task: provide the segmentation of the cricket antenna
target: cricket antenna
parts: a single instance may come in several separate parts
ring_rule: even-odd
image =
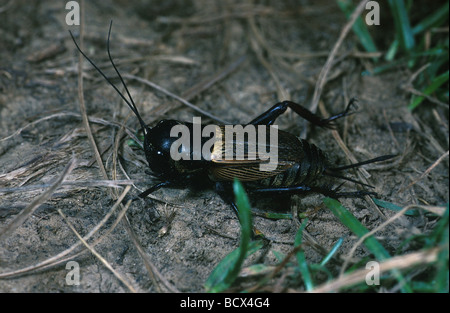
[[[107,51],[109,59],[111,63],[121,82],[125,89],[130,101],[123,95],[115,85],[91,59],[81,50],[76,41],[71,31],[69,30],[71,36],[74,43],[78,50],[85,58],[103,77],[115,90],[120,96],[127,104],[137,117],[141,126],[143,129],[145,135],[147,135],[150,129],[145,123],[141,117],[126,85],[112,58],[110,51],[110,37],[112,26],[112,20],[111,20],[108,34],[107,43]]]
[[[364,161],[358,163],[352,164],[345,166],[338,167],[332,168],[328,168],[328,170],[333,172],[340,171],[353,168],[360,167],[360,166],[372,163],[383,161],[396,157],[398,155],[385,155],[383,156],[382,156]]]
[[[326,170],[325,170],[323,174],[329,176],[337,178],[348,181],[367,187],[371,188],[375,188],[375,187],[361,182],[350,178],[345,176],[340,175],[330,172]]]
[[[395,155],[386,155],[371,159],[357,163],[339,167],[331,168],[326,168],[323,174],[329,176],[349,181],[358,184],[362,185],[367,187],[374,188],[373,186],[363,183],[345,176],[339,175],[337,172],[353,168],[355,168],[368,164],[387,160],[397,156]]]

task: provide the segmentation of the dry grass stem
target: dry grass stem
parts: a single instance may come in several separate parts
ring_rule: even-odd
[[[167,186],[138,201],[129,201],[161,181],[172,178],[158,172],[147,160],[137,117],[89,62],[80,55],[66,30],[77,34],[75,41],[126,97],[127,93],[109,59],[105,43],[109,21],[114,20],[109,45],[126,82],[130,86],[138,108],[149,127],[164,119],[184,121],[192,115],[200,115],[205,124],[242,123],[264,113],[278,101],[293,99],[324,118],[341,111],[353,93],[365,104],[365,111],[339,120],[337,130],[316,129],[308,134],[308,124],[290,108],[277,119],[280,128],[315,145],[338,167],[388,153],[398,153],[395,159],[340,171],[354,183],[330,177],[317,177],[306,171],[308,160],[319,166],[323,158],[303,145],[306,158],[299,158],[299,175],[311,176],[308,185],[327,188],[338,187],[336,191],[377,191],[384,202],[378,206],[369,198],[340,200],[367,229],[365,237],[352,237],[347,226],[319,203],[324,195],[305,193],[293,195],[249,192],[255,225],[269,242],[248,258],[237,280],[227,291],[294,292],[307,290],[308,277],[299,278],[295,241],[302,217],[308,217],[301,244],[316,292],[365,292],[366,270],[349,271],[368,256],[367,242],[376,237],[391,256],[377,260],[384,272],[381,285],[369,289],[375,292],[445,288],[445,275],[432,275],[446,269],[446,254],[436,231],[445,231],[448,196],[448,105],[442,104],[441,87],[428,96],[421,93],[435,65],[425,64],[438,55],[433,45],[449,34],[423,33],[427,50],[412,67],[398,66],[372,76],[362,74],[379,66],[371,58],[381,58],[387,51],[365,52],[359,34],[351,32],[356,18],[364,20],[366,0],[353,2],[351,18],[338,2],[265,1],[255,2],[194,0],[188,7],[175,0],[157,6],[153,1],[136,1],[132,6],[116,0],[111,10],[101,10],[91,1],[80,1],[80,25],[66,25],[61,9],[43,0],[26,7],[9,0],[0,6],[1,25],[0,34],[0,60],[11,60],[0,71],[0,292],[104,292],[203,292],[208,276],[239,242],[239,222],[213,177],[188,175],[185,184]],[[82,277],[78,286],[64,284],[65,265],[72,260],[82,264]],[[433,105],[412,111],[406,106],[414,95],[425,96],[424,101]],[[369,28],[374,43],[380,40],[380,31],[395,32],[392,24]],[[294,146],[283,146],[284,157],[291,159]],[[259,185],[245,182],[248,192]],[[397,56],[400,66],[404,60],[399,49]],[[386,203],[402,206],[391,211]],[[427,15],[435,9],[424,6]],[[359,186],[359,182],[377,187]]]
[[[0,278],[6,278],[18,276],[32,271],[57,265],[69,259],[75,258],[77,256],[70,256],[64,260],[64,257],[68,255],[76,249],[82,242],[77,242],[69,248],[56,255],[38,263],[34,265],[19,269],[19,270],[4,273],[0,273]],[[109,211],[103,218],[83,239],[86,241],[96,234],[99,229],[106,223],[121,203],[126,195],[129,191],[131,187],[127,186],[115,203]],[[121,212],[118,217],[116,221],[110,228],[102,237],[91,244],[92,247],[97,244],[111,232],[112,232],[118,223],[125,213],[128,206],[126,206]]]
[[[76,166],[76,160],[72,159],[67,165],[62,173],[53,185],[38,197],[28,206],[18,214],[12,222],[8,224],[5,228],[0,231],[0,241],[5,237],[9,235],[16,229],[22,225],[36,210],[41,204],[48,200],[55,191]]]
[[[365,8],[366,4],[369,0],[362,0],[358,5],[350,17],[349,20],[342,30],[339,37],[329,55],[327,60],[320,73],[314,92],[312,101],[310,109],[314,113],[317,109],[324,85],[326,84],[328,74],[332,66],[333,62],[342,43],[345,38],[358,17],[359,17]]]
[[[396,269],[399,270],[422,264],[427,264],[435,262],[441,249],[440,247],[430,249],[395,257],[380,263],[380,274]],[[311,292],[316,293],[323,293],[336,292],[343,288],[352,286],[353,285],[365,281],[367,275],[369,271],[368,269],[360,269],[317,287]]]
[[[55,118],[61,117],[65,117],[70,116],[68,117],[82,118],[82,115],[80,113],[68,112],[58,112],[60,113],[51,114],[44,117],[36,120],[27,124],[13,132],[12,134],[0,139],[0,142],[5,141],[14,137],[20,134],[24,130],[29,127],[44,121]],[[101,118],[93,117],[88,117],[88,121],[90,122],[108,126],[120,127],[124,126],[128,135],[137,141],[139,141],[135,135],[133,130],[120,123],[121,122],[109,121]]]
[[[334,139],[335,139],[339,146],[350,160],[353,163],[357,163],[358,161],[348,148],[342,139],[338,131],[336,130],[331,130]],[[386,221],[386,217],[378,207],[373,201],[370,196],[366,195],[365,200],[369,203],[373,210],[377,212],[379,216],[381,216]],[[364,168],[360,167],[356,169],[358,170],[358,174],[360,173],[363,175],[359,175],[359,178],[363,183],[368,184],[366,177],[369,178],[371,175]],[[320,101],[320,107],[321,113],[325,116],[329,116],[322,101]]]
[[[203,80],[191,87],[183,93],[182,98],[188,101],[211,87],[215,84],[223,79],[233,72],[246,60],[246,56],[244,55],[239,57],[234,60],[228,65],[216,72],[214,75]]]
[[[271,51],[269,46],[260,32],[257,27],[253,15],[247,19],[248,20],[252,34],[249,34],[248,38],[249,38],[251,46],[261,64],[264,66],[269,73],[275,83],[277,90],[277,98],[281,100],[286,100],[291,98],[287,90],[282,86],[281,82],[270,63],[263,55],[263,49],[267,51]]]
[[[204,115],[223,124],[228,124],[230,123],[226,121],[200,108],[199,108],[193,104],[186,100],[174,94],[162,87],[150,81],[134,75],[129,74],[126,74],[122,75],[124,78],[133,79],[145,84],[171,97],[187,106],[192,109]]]
[[[83,84],[83,63],[84,59],[83,55],[79,52],[78,69],[78,91],[79,105],[84,127],[86,131],[89,141],[90,145],[100,169],[105,179],[108,179],[106,172],[103,166],[103,162],[101,156],[99,152],[92,133],[87,115],[85,103],[84,99]],[[84,0],[81,0],[81,18],[79,40],[79,45],[81,50],[83,50],[84,21]]]
[[[127,217],[126,217],[121,221],[131,239],[141,258],[145,266],[151,280],[152,280],[153,284],[158,292],[162,292],[160,286],[156,278],[157,276],[164,286],[171,292],[179,292],[170,282],[168,282],[165,278],[159,271],[155,265],[151,262],[150,258],[143,248],[136,236],[131,226]],[[115,137],[114,143],[113,154],[113,158],[112,175],[113,179],[117,179],[117,169],[118,151],[120,140],[124,129],[125,128],[121,127]],[[117,192],[115,189],[111,189],[111,192],[114,198]]]
[[[137,183],[143,183],[146,181],[138,181],[129,179],[131,180],[89,180],[69,181],[65,181],[60,184],[60,187],[69,186],[88,188],[97,187],[119,187],[129,185],[133,185]],[[51,187],[53,184],[41,184],[37,185],[31,185],[16,187],[4,188],[0,188],[0,194],[4,193],[19,192],[23,192],[45,188]]]
[[[74,233],[77,237],[90,252],[102,262],[105,266],[107,268],[127,287],[130,292],[136,293],[136,289],[118,272],[109,264],[109,262],[104,259],[94,248],[90,246],[76,230],[67,218],[59,208],[58,212],[63,218],[69,227]]]
[[[438,165],[442,162],[442,160],[449,156],[449,152],[448,150],[442,155],[429,167],[415,180],[405,187],[400,190],[399,193],[401,193],[410,188],[425,177]]]
[[[340,270],[340,276],[344,275],[344,273],[357,248],[369,237],[386,227],[388,225],[392,223],[399,218],[404,215],[405,212],[412,208],[417,207],[421,208],[423,207],[418,205],[412,204],[414,205],[409,205],[404,208],[391,217],[380,225],[363,236],[352,246],[352,248],[348,254],[345,258],[344,264],[342,266]]]

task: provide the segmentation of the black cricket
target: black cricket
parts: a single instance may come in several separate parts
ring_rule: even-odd
[[[338,192],[339,187],[332,189],[330,185],[318,187],[317,183],[322,176],[330,176],[373,188],[373,187],[341,175],[342,171],[367,164],[390,159],[394,155],[386,155],[354,164],[343,166],[334,166],[330,164],[324,152],[314,145],[287,132],[278,130],[278,163],[275,171],[262,171],[258,169],[262,161],[257,159],[251,162],[247,161],[232,160],[224,163],[211,160],[190,158],[190,160],[172,160],[169,149],[177,138],[169,136],[173,126],[181,124],[186,125],[192,133],[193,123],[163,119],[152,128],[145,123],[140,115],[124,81],[111,56],[109,44],[112,25],[112,21],[108,32],[107,47],[108,57],[130,100],[125,97],[111,81],[79,47],[72,33],[69,31],[72,38],[78,50],[118,93],[134,113],[138,119],[144,135],[144,149],[146,158],[153,175],[157,178],[158,183],[137,196],[143,198],[162,187],[188,187],[194,181],[208,181],[215,186],[216,192],[237,211],[232,192],[231,184],[235,178],[242,181],[250,194],[270,194],[289,195],[310,192],[319,193],[332,198],[349,197],[362,197],[366,195],[376,195],[375,192],[361,190],[350,192]],[[344,111],[328,118],[321,118],[301,105],[290,101],[281,101],[245,125],[265,125],[267,129],[274,123],[277,118],[289,108],[306,120],[314,125],[332,129],[336,127],[335,120],[355,113],[351,110],[357,100],[352,99]],[[211,138],[202,138],[202,147],[205,142]],[[191,147],[190,151],[191,155],[197,152]],[[240,144],[249,145],[248,141]]]

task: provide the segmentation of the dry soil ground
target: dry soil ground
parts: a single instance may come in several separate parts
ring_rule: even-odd
[[[4,229],[52,185],[73,157],[77,165],[64,180],[81,184],[61,186],[16,229],[0,240],[0,292],[121,292],[129,290],[90,252],[79,253],[81,247],[46,267],[39,266],[79,242],[57,210],[61,210],[79,233],[85,236],[105,217],[115,202],[96,161],[81,119],[78,94],[78,55],[67,29],[79,35],[79,27],[66,25],[64,3],[59,1],[2,1],[0,32],[0,139],[15,134],[0,142],[0,229]],[[110,20],[114,20],[111,49],[122,73],[139,76],[191,101],[194,105],[224,120],[235,123],[247,122],[284,97],[308,106],[320,71],[346,20],[333,1],[215,1],[203,0],[181,1],[111,1],[86,2],[84,23],[84,50],[101,67],[114,76],[107,58],[105,43]],[[411,204],[445,205],[448,201],[448,159],[441,163],[427,176],[411,187],[403,190],[448,149],[448,114],[435,109],[420,110],[413,115],[406,107],[411,96],[401,88],[413,73],[403,68],[377,76],[360,75],[372,66],[371,59],[362,54],[356,39],[351,33],[343,43],[322,94],[320,107],[330,113],[342,111],[350,96],[359,98],[359,112],[339,123],[338,132],[351,153],[360,161],[385,154],[399,154],[399,158],[385,163],[365,167],[370,175],[367,179],[384,200],[403,206]],[[152,200],[133,202],[126,213],[131,228],[148,261],[161,276],[155,284],[123,221],[109,234],[117,213],[88,242],[104,236],[95,248],[137,291],[167,291],[167,282],[183,292],[200,292],[213,267],[239,244],[239,223],[231,209],[213,190],[166,189],[155,192]],[[129,194],[134,195],[152,184],[143,152],[128,145],[129,134],[139,128],[137,120],[109,85],[84,61],[84,96],[91,127],[109,178],[136,182]],[[323,196],[313,195],[286,201],[266,201],[254,204],[255,211],[309,211],[307,261],[319,262],[339,238],[344,238],[344,243],[328,270],[338,274],[342,259],[357,239],[325,208],[321,207]],[[193,116],[201,116],[204,123],[218,123],[159,91],[128,77],[128,86],[145,121],[152,126],[163,117],[191,121]],[[267,249],[247,261],[275,265],[277,251],[286,255],[292,249],[299,222],[288,219],[272,220],[255,215],[253,224],[271,240]],[[311,127],[291,111],[277,120],[281,129],[303,136],[324,150],[336,165],[350,162],[330,131]],[[403,240],[414,233],[427,233],[436,221],[423,215],[406,217],[377,233],[377,237],[388,251],[395,251]],[[382,217],[373,204],[361,199],[343,199],[342,203],[370,230],[395,213],[384,209]],[[78,262],[81,272],[79,285],[68,285],[66,263],[71,260]],[[387,16],[374,33],[391,33],[392,27]],[[302,285],[285,277],[281,287],[303,290]],[[354,261],[369,254],[364,248],[358,248]],[[349,182],[343,188],[350,191],[358,187]],[[131,130],[127,133],[119,129],[122,123]],[[406,245],[400,254],[415,248]]]

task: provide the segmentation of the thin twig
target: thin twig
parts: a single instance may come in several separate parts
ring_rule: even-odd
[[[133,185],[137,183],[144,183],[147,181],[125,180],[82,180],[78,181],[65,181],[60,184],[60,187],[64,186],[87,187],[112,187],[116,188],[125,185]],[[41,184],[37,185],[31,185],[16,187],[4,188],[0,188],[0,194],[4,193],[21,192],[29,191],[34,190],[51,187],[53,184]]]
[[[275,56],[278,56],[286,58],[297,59],[320,58],[324,57],[329,56],[330,51],[321,51],[301,53],[294,52],[284,51],[273,49],[271,53]],[[383,56],[383,52],[369,52],[353,51],[349,53],[344,54],[349,57],[360,58],[375,58]],[[342,56],[339,53],[338,56]]]
[[[141,247],[136,238],[129,234],[142,259],[152,281],[154,286],[157,288],[158,292],[161,292],[153,271],[152,272],[151,266],[148,265],[149,261],[145,256],[145,253],[141,253]],[[113,158],[112,171],[112,178],[117,180],[117,170],[118,150],[121,136],[124,129],[122,126],[117,133],[115,137],[113,151],[113,155],[112,160]],[[129,225],[128,219],[125,215],[125,219],[123,222],[128,233],[130,233],[129,229],[131,228]],[[115,194],[118,192],[114,189],[111,189],[111,193]]]
[[[408,189],[414,185],[429,174],[443,159],[449,156],[449,150],[447,150],[444,154],[439,157],[434,163],[421,174],[419,178],[418,178],[412,182],[407,186],[403,188],[398,192],[401,193]]]
[[[87,115],[86,108],[84,100],[83,83],[83,55],[79,52],[78,69],[78,93],[79,105],[84,127],[86,131],[92,151],[94,152],[95,157],[103,176],[108,179],[106,172],[103,166],[102,167],[103,163],[92,133]],[[80,28],[79,41],[80,49],[83,50],[84,21],[84,1],[82,1],[81,6],[81,19]]]
[[[416,89],[412,86],[407,86],[402,89],[413,94],[417,96],[426,98],[429,101],[446,109],[450,108],[449,107],[449,104],[441,101],[436,98],[426,94]]]
[[[439,253],[442,249],[440,246],[426,250],[412,253],[392,258],[380,263],[380,275],[388,271],[397,269],[398,270],[421,264],[428,264],[436,261]],[[370,270],[364,268],[343,276],[319,286],[312,290],[313,293],[322,293],[335,292],[342,288],[351,286],[365,280],[369,271]]]
[[[61,184],[64,180],[76,166],[76,160],[72,159],[66,166],[63,172],[52,186],[38,197],[33,202],[17,215],[13,221],[0,231],[0,241],[5,237],[9,235],[16,229],[25,222],[26,219],[33,214],[40,205],[49,199],[54,192]]]
[[[319,75],[318,81],[317,81],[310,109],[314,113],[317,109],[323,88],[327,80],[327,77],[330,70],[333,62],[342,43],[345,38],[358,17],[359,17],[365,8],[366,4],[369,0],[362,0],[356,8],[350,17],[349,20],[342,30],[339,37],[329,55],[326,62]]]
[[[230,123],[216,116],[215,116],[208,112],[204,110],[199,108],[193,104],[183,98],[176,95],[162,87],[150,81],[140,77],[134,75],[128,74],[124,74],[123,76],[124,78],[133,79],[145,84],[173,98],[194,110],[206,116],[223,124],[230,124]]]
[[[131,292],[136,293],[136,289],[118,272],[97,252],[96,252],[94,248],[90,246],[76,230],[74,227],[60,209],[57,209],[58,212],[62,217],[70,228],[87,249],[89,249],[92,254],[96,257],[115,275]],[[129,200],[129,203],[131,203],[131,200]]]
[[[358,161],[348,148],[342,139],[338,131],[336,130],[331,130],[332,134],[334,138],[340,147],[346,155],[351,161],[353,163],[357,163]],[[378,214],[386,221],[386,217],[374,202],[370,196],[366,194],[365,199]],[[357,168],[360,180],[364,183],[368,184],[367,178],[371,176],[363,167]],[[321,111],[324,116],[328,115],[326,111],[325,107],[322,101],[320,101],[320,107]]]
[[[419,75],[421,73],[428,68],[431,64],[432,63],[427,63],[421,67],[415,72],[413,73],[406,83],[401,85],[400,88],[417,96],[420,96],[425,98],[429,101],[436,104],[448,109],[449,105],[448,103],[445,103],[441,101],[414,88],[413,83],[414,81]]]
[[[49,258],[34,265],[23,268],[13,271],[4,273],[0,273],[0,279],[4,278],[8,278],[17,276],[22,275],[35,270],[47,268],[54,266],[70,259],[73,259],[77,256],[85,252],[86,251],[81,251],[75,255],[64,258],[82,244],[78,241],[67,249],[54,256]],[[106,223],[115,211],[131,188],[131,186],[127,186],[115,203],[109,211],[97,225],[86,235],[82,238],[86,241],[90,239],[102,226],[106,224]],[[91,243],[92,248],[97,244],[110,233],[114,230],[116,226],[125,213],[129,206],[125,206],[125,207],[119,215],[114,224],[110,228],[102,237]]]
[[[91,146],[93,150],[99,167],[102,175],[107,181],[108,177],[100,155],[97,148],[89,126],[88,120],[84,103],[83,88],[82,66],[83,60],[83,56],[80,52],[79,57],[79,62],[78,67],[79,71],[78,80],[78,91],[80,103],[80,109],[82,113],[83,123],[85,126]],[[83,27],[84,23],[81,20],[80,31],[80,48],[83,49]],[[81,14],[82,20],[84,17],[84,1],[82,1],[81,8]],[[115,194],[111,189],[111,193],[113,198],[117,198],[117,194]],[[110,270],[114,270],[109,265]]]
[[[304,249],[304,245],[299,245],[295,247],[286,255],[286,256],[274,269],[274,270],[269,273],[265,278],[260,281],[255,285],[247,290],[246,291],[250,293],[258,290],[268,281],[276,276],[286,265],[293,256],[302,249]]]
[[[0,142],[7,140],[15,136],[20,134],[22,131],[31,126],[49,119],[60,117],[71,116],[71,117],[82,118],[82,116],[80,113],[68,112],[61,112],[49,115],[29,123],[21,127],[12,133],[12,134],[0,139]],[[101,118],[93,117],[88,117],[88,121],[94,123],[109,126],[120,127],[124,126],[120,122],[110,121]],[[133,132],[135,131],[125,126],[126,128],[127,134],[134,138],[133,139],[137,140]]]
[[[79,89],[80,108],[82,113],[84,125],[85,125],[92,148],[94,151],[97,162],[99,166],[104,179],[109,179],[107,174],[100,155],[97,148],[90,129],[85,108],[84,103],[83,92],[82,87],[83,89],[82,67],[83,57],[81,53],[79,55],[79,78],[78,76],[79,84]],[[82,50],[83,26],[83,21],[80,28],[80,47]],[[117,198],[117,193],[116,195],[114,188],[111,192],[113,198]],[[106,266],[115,273],[117,272],[113,269],[110,265],[105,263]],[[80,15],[84,16],[83,11]],[[82,11],[84,6],[82,2]],[[127,224],[125,224],[125,228],[127,228]],[[115,274],[118,278],[120,277]]]
[[[243,18],[247,18],[254,15],[260,16],[264,16],[277,15],[278,17],[287,15],[277,11],[272,8],[264,6],[251,6],[243,4],[244,5],[236,6],[235,10],[231,12],[227,12],[217,15],[197,15],[187,18],[172,17],[162,16],[157,18],[157,23],[170,24],[197,25],[204,24],[221,22],[219,21],[226,19]]]
[[[170,292],[179,292],[176,287],[169,282],[165,278],[159,271],[155,265],[151,262],[150,258],[143,248],[136,236],[127,217],[127,216],[121,221],[136,248],[143,261],[149,275],[154,285],[158,292],[162,291],[156,278],[157,276]],[[113,179],[117,179],[117,171],[118,149],[120,141],[124,129],[125,128],[121,127],[115,137],[114,143],[113,154],[113,160],[112,175]],[[111,189],[111,194],[116,194],[116,189]]]
[[[127,217],[122,222],[128,227],[125,227],[129,235],[143,260],[148,272],[158,277],[160,280],[166,287],[169,291],[175,293],[181,292],[173,285],[161,274],[157,268],[151,261],[148,255],[142,247],[137,238],[133,230]],[[158,287],[157,283],[155,287]]]
[[[270,63],[263,55],[262,51],[261,46],[267,51],[271,51],[269,46],[260,32],[257,27],[253,16],[249,16],[248,20],[252,34],[249,38],[252,48],[261,64],[264,66],[271,76],[277,88],[277,96],[279,100],[285,100],[290,99],[289,93],[282,85],[279,79]]]
[[[233,60],[230,64],[216,72],[215,74],[203,80],[191,87],[182,94],[182,98],[186,99],[188,101],[192,99],[195,96],[208,89],[219,81],[223,79],[238,68],[245,60],[247,56],[243,55]]]
[[[396,220],[402,216],[403,216],[406,211],[414,207],[418,206],[414,204],[412,205],[408,205],[393,216],[387,220],[385,221],[380,225],[364,235],[354,244],[352,248],[348,254],[345,258],[344,264],[342,266],[340,270],[340,276],[344,275],[344,273],[347,267],[349,262],[353,256],[353,255],[356,250],[366,239],[395,221]]]

